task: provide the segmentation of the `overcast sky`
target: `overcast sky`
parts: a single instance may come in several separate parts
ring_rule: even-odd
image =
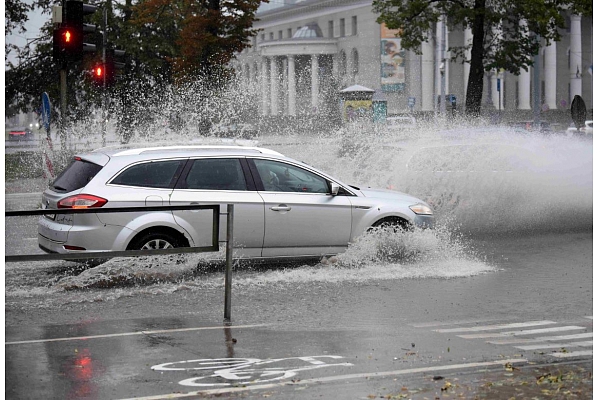
[[[5,43],[14,44],[22,48],[26,46],[27,42],[40,36],[40,29],[45,22],[51,20],[51,14],[42,14],[40,9],[38,9],[28,13],[29,19],[25,26],[27,30],[25,33],[13,32],[13,34],[5,36]],[[12,62],[16,64],[16,58],[12,54],[8,56]],[[3,1],[2,10],[5,11],[5,6]],[[4,45],[2,48],[4,53]]]

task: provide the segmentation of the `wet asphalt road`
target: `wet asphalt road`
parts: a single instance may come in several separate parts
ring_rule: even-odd
[[[5,275],[5,397],[10,399],[247,398],[306,399],[441,398],[591,398],[593,362],[593,233],[591,228],[572,231],[541,231],[469,238],[476,257],[497,268],[494,272],[448,279],[441,277],[335,279],[335,269],[328,269],[328,279],[308,279],[317,269],[302,270],[300,279],[292,272],[277,266],[256,274],[240,273],[233,276],[251,283],[234,286],[231,326],[223,323],[223,286],[204,283],[219,280],[219,272],[211,271],[178,285],[139,284],[134,287],[118,286],[68,291],[54,287],[61,278],[77,275],[82,271],[71,264],[50,263],[6,264]],[[34,217],[27,222],[7,219],[5,242],[7,254],[38,253]],[[40,194],[6,195],[5,209],[35,208]],[[260,277],[284,276],[274,282]]]
[[[329,282],[271,286],[258,284],[233,291],[233,325],[223,326],[223,288],[198,291],[179,290],[168,294],[141,294],[94,301],[66,302],[59,306],[42,306],[44,295],[25,297],[6,295],[5,334],[6,397],[14,399],[60,398],[120,399],[131,398],[262,398],[301,399],[316,398],[361,399],[394,396],[398,398],[432,398],[445,394],[466,393],[466,399],[487,393],[493,382],[525,380],[532,390],[556,390],[556,385],[541,386],[535,382],[543,375],[575,370],[580,376],[571,383],[585,397],[591,393],[593,311],[592,232],[575,232],[480,238],[473,245],[500,269],[492,273],[467,278],[383,280],[339,284]],[[6,276],[21,267],[7,264]],[[511,392],[510,396],[487,394],[493,398],[507,398],[519,392]],[[33,276],[39,266],[22,272]]]

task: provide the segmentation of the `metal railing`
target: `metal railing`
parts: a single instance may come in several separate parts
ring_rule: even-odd
[[[62,254],[57,253],[45,254],[5,255],[5,263],[15,262],[61,260],[109,259],[119,257],[134,257],[138,256],[211,252],[219,252],[220,205],[196,205],[158,206],[112,208],[47,209],[16,211],[5,211],[5,217],[48,215],[72,214],[93,214],[139,212],[200,210],[212,210],[213,219],[212,234],[212,242],[211,246],[182,247],[167,249],[108,251],[96,251]],[[232,274],[233,232],[233,204],[227,204],[227,211],[226,262],[225,281],[225,308],[224,317],[226,321],[231,321],[231,296]]]

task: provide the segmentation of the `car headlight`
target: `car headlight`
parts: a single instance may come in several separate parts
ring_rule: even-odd
[[[413,205],[409,206],[409,207],[415,214],[422,215],[433,215],[433,212],[431,208],[424,204],[420,203]]]

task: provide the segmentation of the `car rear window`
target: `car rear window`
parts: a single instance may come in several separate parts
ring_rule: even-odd
[[[50,186],[54,191],[67,193],[82,188],[87,185],[102,168],[102,166],[80,159],[74,159],[67,167],[54,181]]]
[[[114,179],[110,182],[111,184],[131,186],[157,188],[169,188],[174,185],[177,173],[183,165],[184,160],[170,160],[168,161],[159,161],[147,162],[131,166],[121,173]]]
[[[247,186],[239,159],[231,158],[233,159],[201,159],[195,160],[193,165],[184,181],[183,188],[187,189],[210,190],[247,190]]]

